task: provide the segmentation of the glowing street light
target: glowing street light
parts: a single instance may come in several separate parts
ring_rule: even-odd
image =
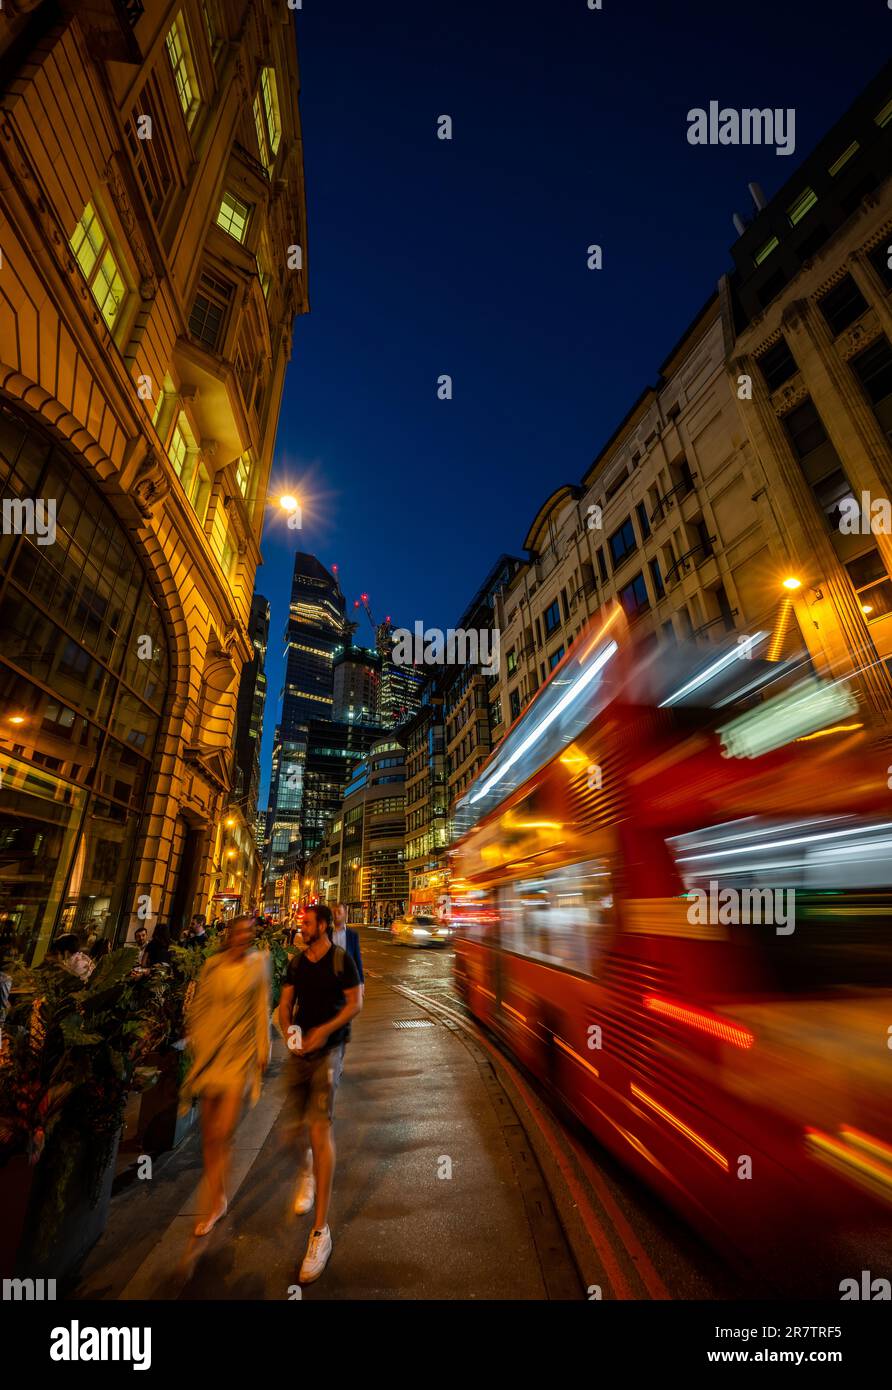
[[[785,589],[791,592],[795,592],[802,587],[802,582],[797,577],[791,576],[784,579],[782,586]]]

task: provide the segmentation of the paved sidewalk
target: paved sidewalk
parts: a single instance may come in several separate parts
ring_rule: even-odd
[[[367,982],[364,1011],[355,1024],[336,1105],[335,1126],[338,1160],[331,1217],[334,1250],[323,1278],[301,1291],[304,1298],[403,1299],[539,1299],[547,1296],[518,1178],[504,1135],[504,1107],[493,1104],[492,1083],[457,1035],[438,1021],[434,1026],[394,1028],[394,1020],[431,1020],[400,994],[374,979]],[[289,1299],[313,1219],[290,1214],[296,1158],[286,1149],[279,1117],[283,1098],[284,1046],[277,1037],[272,1067],[259,1104],[243,1120],[237,1135],[228,1215],[201,1245],[201,1257],[190,1278],[178,1266],[194,1223],[199,1163],[198,1145],[193,1138],[148,1182],[139,1183],[115,1197],[107,1230],[85,1265],[77,1298]]]

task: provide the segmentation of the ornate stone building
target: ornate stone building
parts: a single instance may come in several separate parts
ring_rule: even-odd
[[[29,957],[40,959],[54,934],[69,927],[124,938],[140,919],[178,924],[210,901],[234,771],[233,730],[240,669],[254,654],[247,631],[272,453],[295,316],[306,310],[306,233],[294,15],[276,0],[5,0],[0,35],[0,480],[4,504],[0,556],[0,926]]]

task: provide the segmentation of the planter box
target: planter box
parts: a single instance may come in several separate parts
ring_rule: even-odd
[[[31,1170],[32,1178],[14,1265],[16,1274],[25,1277],[65,1279],[73,1272],[99,1238],[106,1225],[118,1144],[116,1137],[103,1173],[95,1201],[91,1199],[89,1180],[90,1155],[88,1142],[78,1133],[58,1126],[54,1131],[38,1164]]]
[[[0,1168],[0,1211],[2,1215],[0,1222],[0,1277],[9,1278],[14,1274],[35,1175],[35,1169],[24,1154],[16,1154]]]
[[[183,1115],[179,1115],[179,1073],[182,1047],[176,1047],[155,1058],[160,1074],[156,1083],[144,1091],[141,1096],[136,1142],[140,1152],[156,1154],[175,1148],[185,1139],[194,1126],[198,1112],[196,1105]]]

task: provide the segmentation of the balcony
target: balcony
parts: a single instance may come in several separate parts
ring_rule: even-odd
[[[692,473],[659,499],[657,504],[650,516],[651,527],[659,525],[676,503],[693,492],[696,475]]]
[[[699,542],[692,548],[678,559],[668,570],[665,577],[665,583],[674,583],[706,560],[714,557],[713,545],[717,536],[709,536],[705,542]]]

